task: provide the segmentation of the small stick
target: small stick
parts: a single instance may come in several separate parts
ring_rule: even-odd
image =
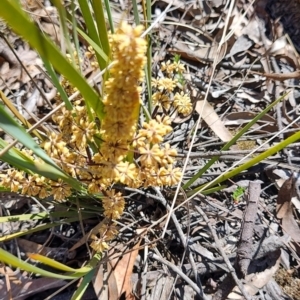
[[[240,239],[237,248],[237,273],[240,278],[244,278],[248,273],[248,268],[252,259],[253,253],[253,240],[252,242],[253,232],[257,211],[258,206],[258,202],[261,190],[261,184],[257,181],[251,181],[249,184],[247,207],[246,207],[242,224]]]
[[[250,70],[249,69],[249,73],[254,74],[256,74],[265,77],[269,79],[277,80],[278,81],[282,81],[290,79],[299,79],[300,77],[300,71],[296,71],[288,73],[262,73]]]

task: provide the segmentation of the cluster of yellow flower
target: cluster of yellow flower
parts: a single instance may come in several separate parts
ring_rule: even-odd
[[[163,144],[164,137],[172,131],[171,121],[168,116],[158,116],[148,122],[144,122],[141,127],[137,129],[140,107],[141,82],[144,76],[143,68],[146,62],[145,54],[147,45],[145,40],[140,37],[143,27],[139,26],[133,28],[123,22],[118,30],[110,38],[112,57],[114,64],[110,72],[110,78],[105,82],[104,97],[103,101],[105,116],[101,121],[100,125],[95,121],[90,121],[83,100],[76,100],[72,111],[63,108],[52,117],[59,127],[59,132],[49,134],[48,139],[41,145],[50,157],[68,174],[86,184],[88,192],[92,194],[102,194],[102,202],[104,210],[104,215],[109,221],[105,222],[100,231],[103,233],[100,238],[93,236],[92,247],[98,251],[106,248],[106,242],[112,238],[113,225],[111,221],[117,219],[122,215],[125,203],[123,196],[111,188],[115,183],[121,183],[130,187],[173,185],[177,184],[181,177],[181,168],[174,168],[175,158],[177,154],[176,150],[171,148],[170,144]],[[55,200],[63,200],[72,194],[71,188],[65,182],[55,182],[37,175],[26,175],[11,168],[6,177],[0,178],[0,185],[30,196],[38,196],[42,198],[53,195]],[[163,95],[165,91],[172,92],[176,86],[176,79],[166,78],[163,84],[161,79],[157,81],[156,85]],[[175,72],[181,72],[183,68],[182,64],[168,63],[163,66],[167,73]],[[177,105],[178,111],[184,114],[190,111],[187,104],[184,111]],[[173,100],[173,107],[176,102],[176,94]]]
[[[185,116],[189,115],[192,111],[192,106],[190,98],[182,89],[182,85],[180,85],[179,80],[183,76],[182,74],[185,70],[184,65],[178,61],[174,60],[174,62],[169,61],[163,62],[160,68],[164,76],[158,79],[154,78],[152,80],[152,87],[156,89],[156,91],[152,96],[153,103],[168,112],[171,107],[176,110],[181,114]]]
[[[12,168],[7,171],[6,175],[2,174],[0,176],[0,186],[7,188],[12,192],[19,192],[22,194],[30,196],[37,196],[42,199],[47,197],[53,194],[54,200],[63,200],[70,196],[72,192],[71,187],[67,184],[61,180],[57,181],[53,181],[49,179],[39,175],[35,174],[34,175],[26,174],[22,171],[16,170]],[[30,158],[30,154],[27,153],[26,156]],[[32,156],[31,159],[35,160]]]

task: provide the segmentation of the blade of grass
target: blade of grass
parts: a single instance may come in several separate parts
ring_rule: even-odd
[[[71,299],[72,300],[78,300],[82,299],[83,296],[90,283],[92,280],[96,270],[94,269],[93,269],[84,276],[79,286],[76,291],[73,295]]]
[[[12,148],[7,151],[3,152],[4,151],[0,151],[0,159],[6,162],[10,165],[12,165],[18,168],[19,169],[27,172],[30,173],[30,170],[34,172],[34,163],[33,160],[32,160],[19,150],[15,148]],[[4,140],[0,138],[0,149],[3,149],[7,148],[8,144]]]
[[[103,51],[103,46],[99,37],[97,29],[95,25],[95,24],[92,11],[89,2],[85,0],[79,0],[79,4],[87,29],[88,34],[84,34],[89,37],[89,39],[93,41],[93,44],[90,42],[86,39],[91,46],[95,49],[96,53],[96,57],[101,70],[103,66],[103,70],[104,69],[107,63],[107,58],[108,54],[107,53]],[[92,44],[97,45],[97,49],[98,48],[102,50],[97,52],[95,46]],[[78,32],[82,31],[78,26],[77,28]],[[82,34],[81,35],[85,38]]]
[[[113,19],[111,11],[110,2],[109,0],[104,0],[105,8],[107,15],[110,28],[111,33],[114,33],[115,29],[114,31],[114,26]]]
[[[76,299],[80,300],[89,283],[92,281],[93,277],[93,276],[102,257],[102,254],[98,253],[96,253],[88,263],[86,267],[92,268],[90,269],[92,270],[88,272],[83,279],[83,280],[75,293],[72,297],[71,300]]]
[[[76,6],[74,2],[72,1],[70,5],[71,7],[71,16],[72,34],[76,52],[77,53],[78,63],[81,75],[83,72],[82,66],[83,64],[83,60],[80,49],[78,35],[76,28],[77,30],[77,24],[75,12],[75,8]],[[69,21],[67,15],[67,10],[66,13],[66,22]]]
[[[222,190],[228,186],[226,185],[219,185],[221,186],[217,186],[206,190],[200,193],[203,195],[208,195],[216,192]],[[187,195],[189,195],[188,193]]]
[[[98,34],[101,42],[102,47],[105,53],[109,56],[110,54],[110,46],[108,36],[108,31],[106,25],[105,17],[102,2],[101,0],[92,0],[92,5],[94,12],[94,18],[96,22]]]
[[[69,218],[61,220],[57,222],[53,222],[45,224],[40,225],[30,229],[29,230],[25,230],[8,235],[1,237],[0,238],[0,242],[3,242],[8,241],[12,239],[36,232],[51,228],[57,226],[59,226],[65,223],[67,224],[73,222],[75,222],[79,220],[79,217],[77,216],[75,217]]]
[[[211,188],[216,185],[234,176],[239,174],[243,171],[264,160],[283,149],[292,143],[298,141],[300,138],[300,132],[297,132],[288,138],[284,140],[278,144],[274,146],[262,153],[256,156],[240,166],[239,166],[232,170],[224,174],[219,176],[216,180],[214,180],[211,182],[203,185],[197,188],[192,191],[188,192],[188,196],[192,196],[194,194],[199,191],[204,191],[208,188]]]
[[[36,260],[44,264],[52,267],[61,271],[77,273],[79,274],[81,273],[85,274],[89,272],[92,268],[90,266],[86,266],[79,269],[75,269],[63,264],[56,261],[52,259],[42,255],[34,253],[27,253],[27,256],[32,259]]]
[[[64,174],[61,170],[56,168],[51,165],[44,163],[35,162],[30,158],[16,148],[12,148],[7,151],[3,152],[4,151],[0,152],[0,156],[1,160],[7,162],[8,164],[13,166],[19,170],[21,170],[29,174],[35,174],[35,173],[55,181],[61,179],[65,181],[71,185],[74,189],[82,191],[83,189],[81,183],[75,179]],[[0,149],[7,149],[8,144],[0,138]]]
[[[105,18],[104,13],[102,2],[101,0],[93,0],[91,1],[94,13],[94,20],[96,21],[97,31],[99,36],[100,42],[100,44],[105,54],[109,57],[110,55],[110,48],[107,29],[106,26]],[[103,70],[107,67],[108,63],[108,62],[101,59],[101,61],[98,61],[101,70]]]
[[[72,110],[73,108],[73,106],[68,97],[64,89],[60,83],[58,77],[53,69],[52,65],[49,63],[47,59],[43,59],[43,62],[46,69],[48,73],[52,80],[52,82],[57,89],[58,93],[59,91],[60,96],[64,102],[66,107],[68,110]]]
[[[90,5],[88,1],[84,0],[78,0],[79,5],[87,28],[88,35],[97,45],[101,46],[100,40],[98,34],[94,21],[93,17],[92,12],[89,5]]]
[[[43,269],[33,266],[30,264],[19,259],[13,255],[6,251],[0,248],[0,253],[1,261],[14,267],[19,268],[23,270],[28,272],[32,272],[36,274],[39,274],[43,276],[48,277],[60,279],[72,279],[82,277],[82,274],[78,274],[72,275],[73,274],[67,275],[62,275],[43,270]]]
[[[96,53],[97,54],[99,54],[102,58],[104,60],[107,62],[108,62],[108,57],[104,52],[99,46],[99,45],[92,40],[87,34],[78,27],[77,26],[77,30],[80,35],[92,46]]]
[[[70,56],[71,56],[71,60],[73,64],[74,68],[76,66],[74,54],[74,51],[71,42],[66,20],[67,20],[66,12],[65,8],[60,0],[52,0],[52,2],[56,8],[58,12],[59,16],[60,25],[60,29],[62,32],[62,37],[61,41],[62,43],[66,42],[67,47],[67,51]]]
[[[151,76],[152,68],[151,70],[152,58],[152,47],[150,42],[149,44],[149,36],[146,37],[148,46],[147,49],[147,63],[144,68],[145,75],[147,88],[148,96],[148,109],[143,103],[142,108],[144,112],[146,120],[148,121],[151,119],[152,109],[153,109],[152,104],[152,95],[151,80],[152,74]],[[138,10],[138,5],[136,0],[132,1],[133,6],[133,10],[135,23],[136,25],[140,25],[141,23]],[[147,14],[148,4],[149,3],[147,3],[146,7],[144,1],[142,1],[143,9],[143,14],[146,21]],[[147,22],[145,22],[145,26],[147,29],[148,25]],[[150,21],[151,19],[151,9],[150,11]]]
[[[41,164],[42,163],[35,162],[16,148],[12,148],[7,151],[3,152],[4,151],[0,152],[0,156],[2,161],[4,161],[20,170],[22,170],[30,174],[36,173],[56,181],[59,178],[63,179],[61,176],[61,171],[57,171],[57,168],[53,168],[53,167],[45,163]],[[4,149],[7,148],[8,144],[0,138],[0,149]],[[76,186],[79,184],[76,180]]]
[[[137,1],[136,0],[132,0],[133,12],[135,24],[139,25],[141,24],[139,14]]]
[[[152,46],[151,37],[150,33],[146,36],[148,45],[147,52],[147,62],[146,77],[146,81],[148,93],[148,109],[151,116],[153,111],[152,98],[152,88],[151,84],[152,72]],[[145,24],[146,28],[148,28],[151,23],[151,2],[150,0],[146,0],[146,16],[147,16]]]
[[[222,151],[228,150],[231,146],[235,144],[238,139],[245,133],[260,119],[271,109],[288,95],[288,93],[280,97],[271,104],[254,118],[229,141],[226,145],[221,148],[221,152]],[[200,171],[196,174],[185,184],[181,187],[185,190],[188,188],[199,178],[218,160],[220,156],[215,156],[207,163],[205,165]]]
[[[76,210],[72,211],[61,211],[53,212],[47,213],[49,212],[42,212],[35,214],[31,214],[13,215],[0,217],[0,223],[9,222],[13,222],[28,221],[44,219],[49,218],[62,218],[73,217],[78,216],[78,212]],[[90,216],[94,213],[93,212],[87,213],[86,211],[81,215],[85,218],[92,217]]]

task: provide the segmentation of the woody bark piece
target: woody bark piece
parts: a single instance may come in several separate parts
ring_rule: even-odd
[[[253,253],[253,249],[252,245],[253,245],[252,239],[257,210],[259,197],[260,196],[261,188],[260,183],[254,181],[249,183],[247,207],[246,207],[242,224],[240,239],[237,250],[237,273],[240,278],[244,278],[247,274],[249,265],[252,259]]]

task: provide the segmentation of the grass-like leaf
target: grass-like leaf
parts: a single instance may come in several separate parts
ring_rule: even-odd
[[[73,295],[71,299],[72,300],[78,300],[82,299],[82,297],[89,284],[92,280],[97,267],[102,257],[99,253],[96,253],[93,257],[89,262],[87,266],[91,268],[91,271],[88,272],[83,278],[83,279],[75,293]]]
[[[73,279],[82,277],[83,275],[82,273],[78,273],[67,275],[62,275],[55,273],[50,272],[34,266],[30,264],[19,259],[13,255],[6,251],[0,248],[0,253],[1,261],[14,267],[19,268],[23,270],[28,272],[32,272],[36,274],[39,274],[43,276],[48,277],[60,279]]]
[[[111,10],[111,5],[109,0],[104,0],[105,8],[105,9],[107,16],[108,20],[111,33],[114,33],[114,27],[113,18]]]
[[[280,97],[275,101],[272,103],[260,113],[235,135],[226,145],[222,147],[221,151],[225,151],[227,150],[238,141],[239,138],[243,136],[243,134],[247,132],[253,125],[265,115],[266,115],[268,111],[285,98],[287,94],[284,94],[284,95]],[[185,190],[189,187],[199,178],[218,160],[220,156],[214,156],[209,162],[205,164],[205,166],[188,181],[183,187],[184,191]],[[194,190],[198,190],[198,188]],[[194,192],[189,192],[192,193]]]
[[[110,56],[110,47],[108,38],[108,34],[106,26],[106,20],[105,22],[104,12],[102,4],[102,0],[93,0],[91,1],[94,12],[94,17],[96,24],[100,42],[101,47],[105,53],[109,56]],[[101,61],[103,60],[99,61],[99,65],[101,69],[102,70],[107,67],[107,61]]]
[[[79,3],[80,7],[86,26],[87,26],[88,34],[85,34],[90,38],[85,40],[95,49],[97,60],[101,70],[102,70],[107,66],[108,60],[109,50],[107,53],[106,51],[103,47],[101,40],[100,34],[98,34],[98,31],[95,25],[94,19],[93,16],[93,11],[91,10],[91,6],[88,1],[84,0],[79,0]],[[106,35],[107,38],[107,31],[105,26],[103,27],[101,31],[102,36]],[[83,31],[77,27],[78,32]],[[81,35],[83,36],[82,32]]]
[[[41,231],[47,229],[62,225],[63,223],[70,224],[68,223],[79,221],[79,216],[75,216],[77,217],[66,218],[56,222],[52,222],[45,224],[39,225],[30,229],[17,232],[1,237],[0,238],[0,242],[4,242],[7,241],[26,235]],[[82,218],[88,218],[89,216],[84,215]]]
[[[78,212],[74,210],[75,211],[67,211],[63,210],[65,211],[49,212],[51,213],[45,212],[43,212],[32,214],[12,215],[0,217],[0,223],[9,222],[15,222],[26,221],[39,220],[49,218],[59,218],[78,217]],[[88,213],[85,212],[80,214],[82,218],[91,217],[92,212],[88,214]]]
[[[245,163],[228,172],[227,172],[220,176],[216,179],[195,189],[194,190],[187,193],[189,197],[199,191],[204,191],[208,188],[212,188],[220,183],[225,181],[239,174],[243,171],[255,165],[273,155],[281,150],[285,148],[289,145],[299,140],[300,138],[300,132],[296,132],[296,133],[279,143],[262,153],[249,160]]]
[[[80,284],[73,295],[71,299],[72,300],[78,300],[82,299],[83,296],[90,283],[92,280],[95,273],[96,269],[93,269],[85,275],[80,283]]]
[[[80,35],[92,46],[95,51],[96,55],[99,55],[105,59],[105,61],[108,61],[108,57],[97,43],[95,43],[93,39],[92,39],[82,30],[78,27],[77,26],[77,30]]]
[[[68,110],[72,110],[73,106],[69,99],[67,94],[60,83],[58,78],[52,66],[48,61],[47,59],[43,59],[43,62],[46,69],[48,73],[52,80],[52,82],[57,89],[57,90],[59,93],[61,98],[64,102],[66,107]]]
[[[36,260],[44,264],[52,267],[61,271],[79,273],[87,274],[90,270],[91,272],[91,267],[89,266],[78,269],[75,269],[63,264],[56,261],[45,256],[39,254],[33,253],[27,253],[28,257],[32,259]]]

